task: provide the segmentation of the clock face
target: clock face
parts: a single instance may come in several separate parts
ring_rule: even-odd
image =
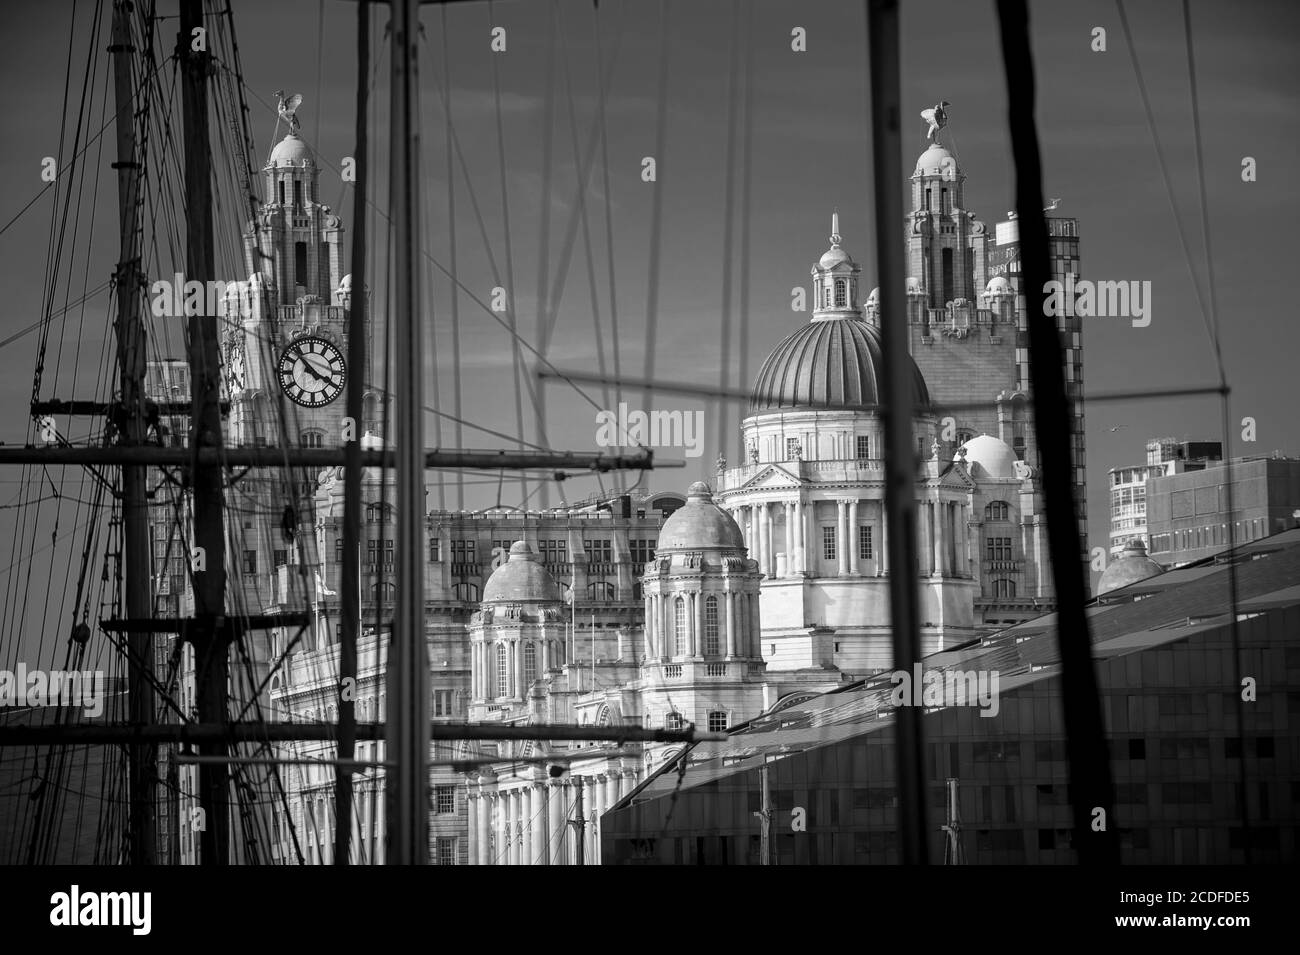
[[[281,354],[278,364],[278,377],[283,390],[290,399],[305,407],[322,407],[331,403],[340,395],[346,380],[345,361],[340,351],[331,343],[321,338],[305,337],[291,342]]]

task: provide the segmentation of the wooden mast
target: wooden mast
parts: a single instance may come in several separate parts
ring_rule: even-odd
[[[387,773],[387,859],[390,864],[425,864],[428,860],[429,663],[424,633],[423,561],[425,518],[423,439],[423,347],[419,247],[419,151],[417,101],[418,0],[392,0],[392,50],[390,186],[393,214],[393,330],[396,397],[396,511],[407,517],[398,522],[396,540],[396,581],[392,644],[387,663],[387,694],[388,762],[395,765]]]
[[[146,337],[140,313],[139,189],[141,169],[136,153],[132,61],[135,50],[130,40],[130,0],[116,0],[113,7],[112,40],[116,117],[117,172],[119,200],[120,256],[115,277],[117,308],[116,334],[119,371],[120,407],[117,420],[118,444],[129,449],[144,444],[147,429],[145,411]],[[128,617],[143,618],[151,613],[151,555],[146,490],[147,468],[139,464],[122,465],[123,570],[125,583],[125,607]],[[128,746],[129,769],[128,862],[137,865],[156,865],[157,757],[155,745],[139,741]],[[129,723],[142,727],[154,724],[156,707],[153,683],[153,633],[144,631],[128,634],[129,672]]]
[[[194,527],[192,565],[194,586],[195,624],[190,635],[195,652],[197,709],[201,723],[224,724],[228,721],[228,647],[224,613],[226,575],[222,484],[223,467],[193,467],[191,471]],[[204,284],[215,278],[207,82],[210,62],[202,0],[181,0],[178,55],[182,65],[183,138],[185,161],[186,215],[186,279]],[[220,450],[223,441],[219,399],[219,346],[215,316],[188,316],[188,345],[191,376],[192,423],[189,448],[197,455],[198,448]],[[199,765],[200,834],[201,862],[207,865],[226,865],[229,860],[229,767],[215,760]],[[216,738],[203,747],[203,756],[229,756],[227,742]]]

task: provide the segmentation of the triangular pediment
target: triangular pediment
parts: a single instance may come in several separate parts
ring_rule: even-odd
[[[779,464],[769,464],[758,471],[738,489],[743,491],[758,490],[769,488],[794,488],[800,486],[802,482],[798,476]]]

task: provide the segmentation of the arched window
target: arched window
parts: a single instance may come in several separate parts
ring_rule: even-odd
[[[300,433],[300,445],[305,448],[322,448],[324,445],[324,432],[319,430],[306,430]]]
[[[395,596],[395,584],[387,582],[382,582],[372,586],[372,599],[383,604],[391,604]]]
[[[536,646],[531,643],[525,645],[524,652],[524,676],[525,684],[530,684],[537,679],[537,657]]]
[[[985,515],[987,520],[1003,521],[1008,520],[1009,512],[1009,505],[1003,501],[993,501],[986,505]]]
[[[836,279],[835,284],[835,307],[840,308],[847,306],[847,283],[845,279]]]
[[[959,429],[956,434],[957,445],[964,445],[973,439],[974,435],[972,431],[964,429]]]
[[[686,655],[688,646],[687,633],[687,624],[686,601],[679,596],[674,604],[674,621],[675,655]]]
[[[597,581],[588,584],[588,599],[595,601],[610,601],[614,600],[616,595],[615,586],[611,583],[601,581]]]
[[[479,596],[478,584],[467,582],[461,582],[454,585],[453,590],[456,599],[463,602],[472,603],[478,602]]]
[[[994,581],[994,596],[998,598],[1010,599],[1015,598],[1016,594],[1015,582],[1008,579],[999,579]]]
[[[495,695],[499,697],[508,695],[508,652],[505,644],[497,644],[496,688]]]
[[[681,730],[684,726],[684,719],[681,713],[674,711],[666,714],[664,720],[664,728],[671,730]]]
[[[717,656],[720,652],[719,639],[718,602],[716,596],[706,597],[704,612],[704,654]]]

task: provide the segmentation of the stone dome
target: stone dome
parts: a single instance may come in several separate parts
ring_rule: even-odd
[[[289,165],[296,166],[301,165],[305,162],[314,162],[313,156],[309,148],[303,140],[295,133],[289,133],[272,151],[268,164],[274,166],[282,166]]]
[[[937,143],[931,145],[918,158],[913,176],[930,175],[944,175],[946,169],[951,169],[954,176],[956,172],[956,160],[947,149]]]
[[[1109,564],[1101,576],[1097,591],[1097,597],[1164,573],[1164,568],[1157,562],[1148,556],[1144,542],[1139,538],[1134,538],[1125,545],[1118,559]]]
[[[668,553],[677,551],[722,550],[744,551],[745,545],[740,528],[730,515],[714,503],[710,486],[703,482],[695,482],[688,490],[686,504],[674,511],[661,528],[655,553]]]
[[[836,244],[821,256],[817,267],[822,270],[828,270],[847,263],[849,265],[856,268],[856,264],[846,252]]]
[[[986,292],[991,295],[1000,295],[1011,294],[1013,290],[1009,280],[1002,276],[997,276],[990,280],[986,288]]]
[[[881,333],[878,327],[856,318],[834,317],[814,321],[796,331],[777,346],[762,365],[755,381],[750,398],[750,413],[784,409],[873,410],[882,400],[881,368],[885,367]],[[908,358],[913,401],[919,407],[929,406],[930,399],[925,381],[914,361]]]
[[[976,478],[986,477],[997,480],[1017,478],[1016,469],[1017,457],[1013,449],[1003,441],[990,435],[984,434],[974,438],[962,445],[970,473]]]
[[[540,562],[537,555],[525,541],[517,541],[511,547],[508,560],[501,564],[491,575],[484,586],[482,602],[562,602],[563,596],[560,587],[552,576]]]

